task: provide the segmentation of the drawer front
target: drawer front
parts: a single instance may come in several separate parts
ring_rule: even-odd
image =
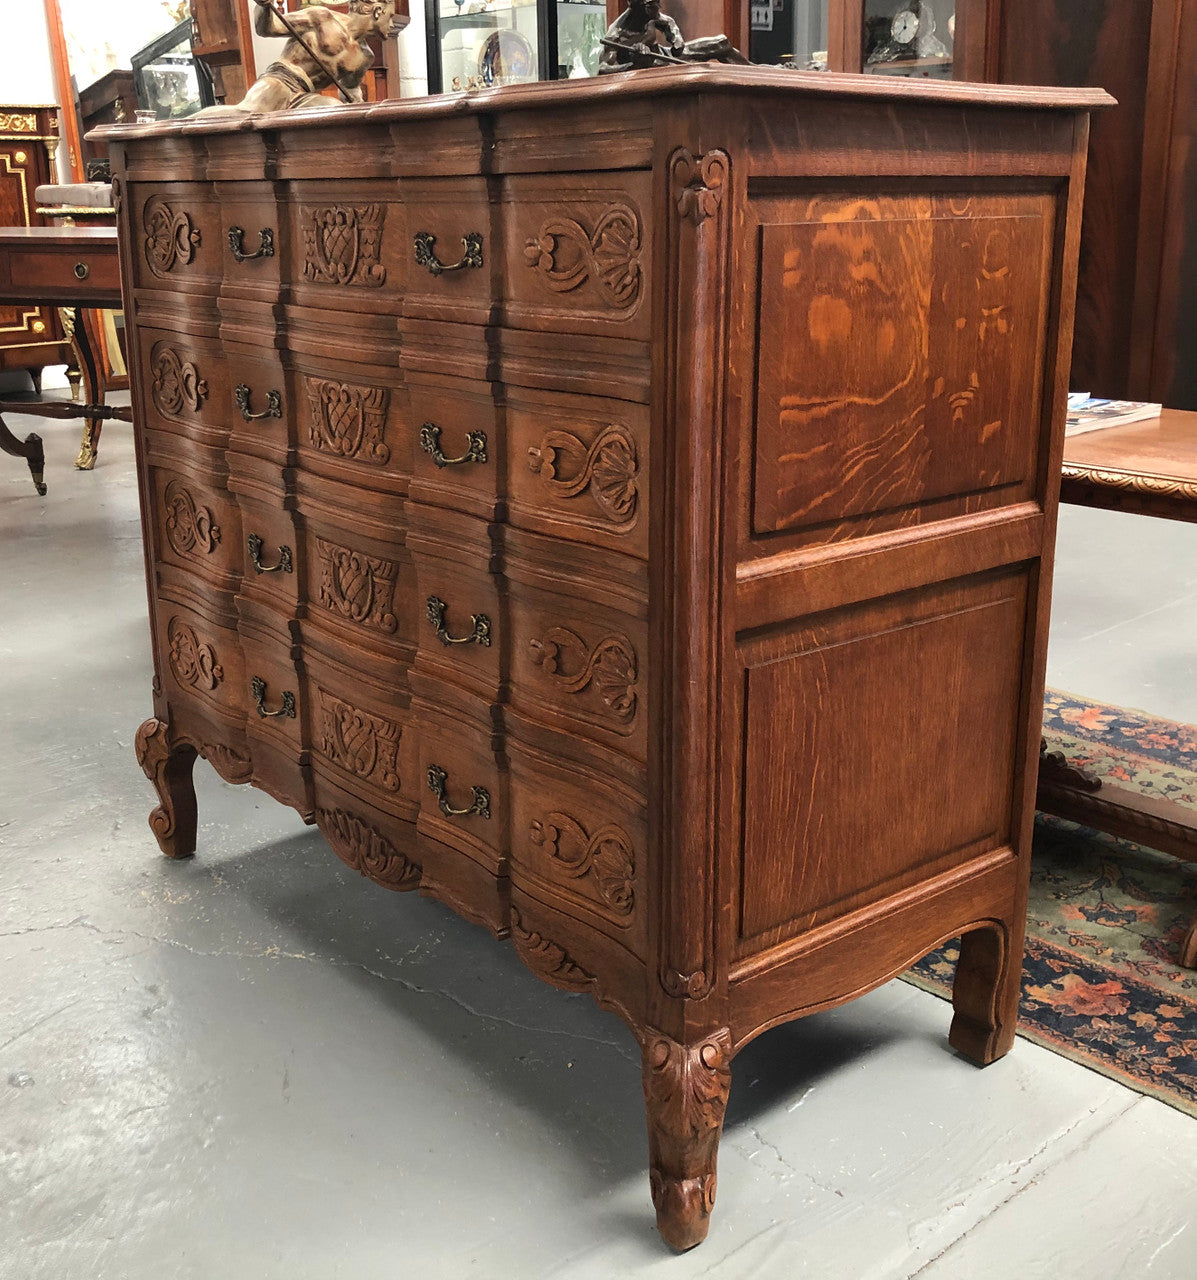
[[[458,710],[451,690],[431,701],[426,695],[413,697],[412,713],[417,732],[419,757],[419,832],[426,838],[454,848],[496,874],[506,874],[508,826],[505,778],[495,755],[495,741],[489,728],[474,715]]]
[[[161,668],[160,675],[168,702],[182,701],[202,708],[211,715],[241,720],[249,704],[245,661],[240,638],[231,628],[213,623],[204,614],[172,597],[182,593],[170,590],[174,582],[161,578],[155,612]]]
[[[603,778],[597,771],[568,768],[509,740],[511,836],[510,853],[512,886],[570,913],[584,912],[585,918],[643,959],[647,938],[647,814],[642,793],[638,795]]]
[[[226,351],[228,366],[227,388],[228,396],[223,411],[231,428],[231,445],[238,449],[282,462],[292,442],[294,429],[292,396],[279,354],[273,351],[261,353],[239,345],[227,344]]]
[[[282,216],[289,220],[285,244],[284,277],[294,298],[305,305],[348,311],[382,311],[397,315],[402,305],[411,258],[410,238],[406,229],[406,210],[397,199],[398,187],[394,180],[295,183]]]
[[[335,853],[347,866],[385,888],[397,891],[410,891],[419,887],[421,878],[417,838],[413,822],[363,802],[359,796],[340,787],[336,781],[318,772],[318,764],[313,779],[315,821]]]
[[[218,342],[184,333],[150,328],[138,328],[138,341],[144,378],[144,412],[147,425],[160,427],[179,435],[193,436],[215,447],[225,447],[228,442],[231,420],[228,410],[232,395],[226,357]]]
[[[646,558],[648,554],[648,473],[649,411],[647,406],[595,397],[536,392],[512,386],[507,392],[506,418],[508,515],[513,525]]]
[[[489,323],[502,250],[493,240],[486,179],[480,177],[461,178],[407,179],[404,184],[409,285],[403,309],[406,316],[483,325]]]
[[[155,563],[171,565],[186,574],[195,574],[226,590],[236,590],[242,567],[240,512],[226,490],[179,468],[151,464],[149,469],[150,499],[145,517],[151,522]]]
[[[587,333],[641,339],[651,337],[651,174],[647,171],[618,171],[579,175],[511,176],[503,184],[503,225],[505,229],[505,324],[552,333]]]
[[[279,212],[272,183],[247,181],[215,184],[221,210],[221,250],[223,262],[223,290],[226,295],[277,300],[282,258],[280,250]]]
[[[131,184],[127,197],[131,207],[133,286],[139,288],[175,292],[216,293],[224,270],[224,231],[220,203],[211,187],[187,183]]]
[[[242,534],[239,549],[242,594],[267,600],[282,613],[293,617],[297,607],[302,570],[300,559],[303,552],[292,513],[282,507],[281,502],[267,503],[240,496]]]
[[[471,539],[463,529],[462,552],[454,558],[451,548],[412,532],[410,537],[416,574],[419,617],[416,664],[423,671],[464,686],[487,698],[497,696],[505,643],[498,580],[486,567],[487,544],[481,537]]]
[[[115,252],[89,251],[85,243],[75,248],[60,249],[34,244],[12,255],[10,259],[10,277],[13,290],[28,290],[32,296],[44,302],[59,298],[77,300],[81,292],[93,299],[104,292],[114,304],[120,295],[119,263]]]
[[[417,374],[408,377],[409,432],[413,439],[411,491],[412,498],[488,519],[494,518],[501,491],[505,458],[504,434],[499,428],[497,411],[489,384],[461,379],[439,379]]]

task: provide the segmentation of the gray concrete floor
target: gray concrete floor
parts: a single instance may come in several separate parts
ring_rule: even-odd
[[[22,463],[0,456],[0,1273],[4,1280],[378,1280],[385,1278],[674,1276],[1007,1280],[1012,1277],[1192,1279],[1197,1273],[1197,1122],[1026,1042],[982,1072],[947,1049],[947,1004],[897,981],[845,1007],[766,1034],[739,1056],[721,1155],[719,1200],[708,1243],[677,1259],[657,1240],[649,1204],[637,1057],[623,1025],[588,1001],[542,986],[503,945],[431,901],[383,892],[346,870],[290,811],[197,765],[201,853],[187,865],[161,859],[146,824],[153,797],[133,759],[132,734],[150,710],[147,620],[129,427],[107,426],[96,472],[74,473],[75,426],[44,421],[50,494],[37,499]],[[1069,510],[1062,521],[1051,681],[1078,692],[1197,720],[1195,529]]]

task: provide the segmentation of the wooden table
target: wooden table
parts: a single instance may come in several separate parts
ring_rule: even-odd
[[[130,409],[108,407],[104,402],[104,386],[95,352],[89,311],[96,307],[121,307],[120,278],[115,227],[0,227],[0,302],[53,304],[73,310],[74,339],[85,381],[84,404],[49,401],[16,402],[0,400],[0,410],[10,413],[34,413],[45,417],[86,419],[77,468],[88,470],[94,467],[101,424],[108,417],[131,421]],[[44,450],[40,437],[32,433],[22,442],[13,435],[0,416],[0,450],[27,460],[38,493],[44,494]]]
[[[1170,409],[1155,418],[1123,426],[1107,428],[1066,439],[1062,472],[1061,500],[1069,503],[1197,523],[1197,413]],[[1191,861],[1197,861],[1197,823],[1191,809],[1167,800],[1150,798],[1069,767],[1058,754],[1042,757],[1037,799],[1037,808]],[[1180,964],[1197,968],[1197,918],[1181,944]]]

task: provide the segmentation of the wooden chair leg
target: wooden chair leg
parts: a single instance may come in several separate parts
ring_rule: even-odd
[[[950,1045],[981,1065],[988,1065],[1008,1052],[1015,1038],[1021,981],[1021,955],[1025,924],[994,923],[963,935],[953,989],[954,1015],[949,1036]]]
[[[172,859],[183,859],[194,855],[196,843],[197,817],[196,799],[192,779],[192,770],[197,753],[192,746],[171,742],[167,724],[155,718],[150,718],[140,726],[136,736],[135,746],[138,762],[156,789],[161,804],[151,814],[149,822],[163,853]]]
[[[650,1155],[650,1188],[660,1235],[676,1250],[684,1251],[700,1243],[707,1235],[716,1189],[716,1159],[730,1086],[731,1039],[727,1029],[721,1029],[693,1044],[683,1045],[662,1034],[649,1032],[643,1043],[643,1085],[646,1102]]]

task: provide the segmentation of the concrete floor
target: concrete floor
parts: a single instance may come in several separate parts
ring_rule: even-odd
[[[720,1164],[719,1199],[708,1243],[678,1259],[658,1241],[649,1204],[638,1061],[624,1027],[589,1001],[544,987],[499,943],[431,901],[383,892],[345,869],[290,811],[197,765],[201,854],[187,865],[163,861],[145,824],[153,797],[133,758],[132,733],[150,710],[150,665],[130,428],[106,426],[98,470],[73,473],[77,428],[44,421],[50,494],[37,499],[22,463],[0,456],[0,1269],[2,1280],[349,1280],[631,1276],[979,1280],[1197,1277],[1197,1122],[1026,1042],[982,1072],[947,1049],[948,1005],[897,981],[843,1008],[764,1035],[737,1058]],[[1074,691],[1197,721],[1197,529],[1069,509],[1063,517],[1050,680]]]

